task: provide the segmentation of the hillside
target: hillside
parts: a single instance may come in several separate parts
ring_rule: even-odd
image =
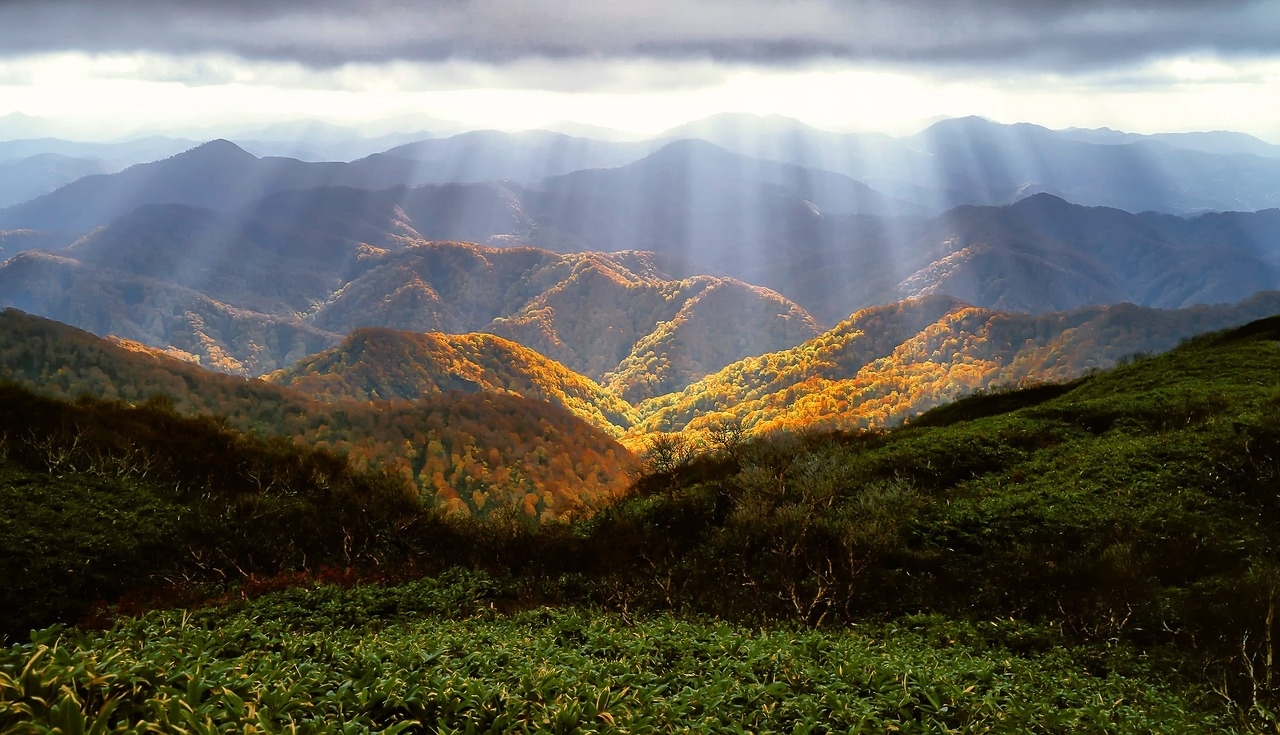
[[[233,215],[208,209],[176,205],[152,205],[138,208],[82,238],[57,254],[131,276],[139,276],[186,287],[228,304],[278,316],[295,316],[313,309],[367,269],[370,253],[395,252],[430,239],[479,239],[494,231],[520,230],[527,227],[506,190],[497,185],[445,185],[412,189],[397,188],[374,192],[331,187],[276,193]]]
[[[1280,283],[1280,210],[1214,213],[1185,218],[1149,213],[1135,215],[1115,209],[1084,207],[1041,193],[1007,207],[959,207],[934,220],[919,241],[927,263],[903,279],[896,288],[903,296],[944,293],[983,307],[1037,312],[1125,302],[1167,308],[1236,301]]]
[[[618,436],[634,422],[632,407],[588,378],[579,375],[523,346],[482,332],[455,336],[441,333],[418,334],[379,328],[360,328],[351,333],[339,346],[304,359],[291,367],[266,376],[266,380],[322,400],[351,399],[361,401],[417,398],[453,391],[468,393],[505,393],[556,404],[599,429]]]
[[[0,306],[14,307],[102,335],[115,335],[161,349],[210,369],[242,375],[259,375],[338,343],[342,336],[319,330],[294,315],[282,316],[261,313],[222,302],[190,288],[85,263],[69,257],[29,249],[0,265]]]
[[[669,349],[680,362],[663,373],[668,385],[682,385],[770,345],[795,345],[820,331],[811,316],[779,294],[729,279],[703,277],[675,280],[663,276],[650,254],[629,252],[556,254],[533,248],[491,248],[459,243],[433,243],[371,258],[368,272],[347,285],[309,320],[328,331],[345,332],[368,324],[407,331],[488,332],[524,345],[574,371],[617,388],[630,401],[651,391],[635,366]]]
[[[357,469],[386,467],[415,482],[426,503],[438,503],[447,510],[484,515],[502,507],[545,518],[594,507],[619,493],[626,485],[625,468],[631,455],[604,432],[550,404],[507,394],[454,392],[427,396],[413,401],[318,401],[293,390],[256,380],[209,372],[136,343],[104,340],[73,328],[10,309],[0,312],[0,378],[58,398],[72,399],[82,394],[137,404],[157,395],[165,396],[182,415],[223,415],[232,429],[290,438],[299,443],[346,454]]]
[[[247,702],[268,701],[252,681],[284,682],[302,717],[347,718],[387,728],[425,719],[504,726],[525,719],[529,707],[569,725],[616,721],[722,729],[747,717],[763,729],[832,722],[883,729],[907,722],[956,731],[1256,732],[1272,724],[1280,683],[1266,678],[1280,575],[1271,554],[1280,542],[1279,461],[1280,318],[1272,317],[1066,384],[970,397],[927,413],[909,426],[887,432],[778,434],[723,445],[649,470],[617,502],[567,526],[443,525],[409,512],[371,523],[368,539],[418,553],[424,565],[444,574],[393,588],[318,586],[314,575],[291,575],[303,588],[255,599],[242,592],[227,606],[126,618],[108,632],[42,631],[0,665],[37,675],[0,680],[0,701],[19,702],[51,724],[73,712],[95,717],[113,682],[131,677],[116,706],[130,722],[185,723],[182,707],[158,709],[147,702],[180,698],[193,684],[165,673],[174,660],[251,678],[203,689],[198,710],[212,720],[241,723]],[[89,425],[87,412],[122,412],[125,442],[144,427],[153,442],[189,435],[190,429],[155,405],[132,409],[89,402],[54,407],[48,426]],[[0,471],[38,488],[57,474],[41,468],[66,444],[19,439],[25,456],[0,458]],[[138,541],[160,540],[173,509],[157,505],[134,514]],[[532,694],[553,683],[557,692],[512,714],[505,707],[515,686]],[[76,494],[77,504],[105,509],[145,495]],[[276,496],[249,493],[242,508],[278,511]],[[86,531],[102,528],[108,513],[69,515]],[[382,692],[372,705],[357,696],[357,675]],[[317,521],[359,504],[358,498],[315,509]],[[47,407],[6,416],[19,422],[52,413]],[[233,436],[205,421],[205,434],[224,443]],[[634,689],[616,690],[616,671],[624,671]],[[461,679],[450,674],[454,660],[471,667]],[[382,663],[349,657],[353,646]],[[333,553],[332,533],[314,551]],[[709,709],[704,698],[725,697],[725,704]],[[24,558],[39,559],[33,538]],[[75,548],[94,548],[85,532]],[[464,689],[473,705],[457,710]]]
[[[253,577],[332,566],[354,568],[408,565],[395,529],[432,524],[413,487],[396,472],[354,471],[341,456],[279,438],[269,439],[237,432],[215,417],[179,417],[162,398],[135,407],[81,396],[72,404],[36,395],[7,382],[0,385],[0,507],[0,639],[26,639],[31,628],[80,621],[96,607],[133,595],[133,600],[198,598],[201,590],[212,592]]]
[[[1280,510],[1274,488],[1280,473],[1280,425],[1277,421],[1280,318],[1272,317],[1223,334],[1201,336],[1163,355],[1142,359],[1067,385],[971,397],[935,410],[897,431],[854,434],[788,434],[723,445],[697,458],[665,456],[628,499],[591,519],[592,532],[611,540],[607,568],[665,582],[618,595],[618,604],[668,606],[725,616],[797,618],[817,622],[920,611],[985,621],[1004,616],[1050,622],[1082,640],[1137,645],[1192,678],[1208,670],[1218,692],[1247,710],[1255,700],[1276,701],[1280,688],[1257,679],[1274,633],[1277,573],[1272,551],[1280,541]]]
[[[1160,353],[1194,335],[1239,324],[1280,311],[1280,293],[1261,293],[1239,304],[1165,311],[1124,304],[1037,315],[980,309],[951,298],[936,296],[860,311],[830,331],[789,350],[747,358],[697,382],[682,391],[640,403],[636,408],[641,420],[631,435],[638,440],[648,431],[704,430],[729,419],[756,433],[782,428],[813,430],[883,428],[905,421],[928,409],[977,390],[1033,382],[1068,380],[1099,368],[1107,368],[1136,353]]]
[[[674,280],[663,275],[651,255],[584,253],[562,255],[539,249],[427,241],[417,227],[433,235],[465,224],[470,216],[511,216],[500,189],[480,186],[368,193],[332,189],[282,194],[267,201],[253,218],[237,224],[212,211],[172,205],[140,209],[68,247],[51,253],[28,251],[0,265],[0,303],[106,335],[111,334],[190,356],[207,367],[248,376],[262,375],[334,345],[353,329],[369,326],[420,332],[490,332],[532,348],[599,382],[613,372],[630,398],[648,397],[651,390],[634,365],[672,352],[663,385],[680,387],[749,354],[793,346],[821,331],[809,314],[776,293],[729,279],[708,277]],[[376,200],[383,214],[362,219]]]

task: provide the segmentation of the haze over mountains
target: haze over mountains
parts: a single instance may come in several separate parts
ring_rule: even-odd
[[[452,390],[511,393],[551,401],[611,434],[701,427],[726,412],[762,429],[807,419],[839,426],[888,424],[961,392],[1003,381],[1068,377],[1137,349],[1166,349],[1177,339],[1265,315],[1268,298],[1203,312],[1196,305],[1235,303],[1280,287],[1280,209],[1280,148],[1231,132],[1140,137],[1108,130],[1057,130],[971,118],[943,121],[910,138],[826,133],[787,119],[720,115],[641,143],[597,140],[541,131],[514,134],[488,131],[414,140],[355,160],[318,162],[256,155],[224,139],[113,172],[107,159],[80,158],[63,142],[0,168],[32,191],[56,186],[56,176],[89,175],[0,210],[0,304],[150,346],[215,370],[290,382],[322,400],[401,398]],[[1168,339],[1133,330],[1113,344],[1080,342],[1121,313]],[[835,345],[861,356],[837,369],[813,368]],[[1123,302],[1141,307],[1135,312],[1096,310]],[[39,140],[4,145],[26,155]],[[152,140],[133,145],[133,154],[165,144]]]
[[[660,254],[662,270],[674,276],[722,274],[775,289],[805,307],[822,323],[833,324],[859,308],[929,293],[952,293],[978,306],[1035,311],[1123,301],[1170,307],[1243,298],[1257,289],[1274,287],[1274,230],[1266,213],[1180,219],[1057,205],[1034,192],[1055,191],[1076,203],[1151,204],[1154,210],[1255,209],[1274,203],[1280,188],[1280,158],[1235,152],[1236,148],[1268,152],[1260,140],[1226,134],[1165,138],[1102,144],[1077,139],[1117,137],[1104,131],[1052,131],[1028,125],[1003,126],[975,118],[945,121],[906,141],[822,133],[789,121],[716,118],[691,129],[730,145],[768,156],[806,161],[810,167],[745,156],[704,141],[625,143],[579,139],[553,133],[507,134],[487,131],[415,143],[347,163],[311,163],[285,158],[258,158],[227,141],[214,141],[165,160],[139,165],[111,176],[89,176],[45,196],[0,211],[0,230],[36,230],[68,244],[98,227],[169,231],[177,248],[206,254],[212,241],[241,258],[231,242],[269,217],[275,230],[320,235],[333,228],[360,240],[353,221],[388,234],[406,223],[423,238],[535,245],[557,251],[648,250]],[[205,225],[179,225],[171,211],[137,209],[152,204],[180,204],[213,211]],[[973,200],[980,208],[1006,204],[1031,193],[1031,199],[1009,209],[953,208],[938,213],[935,206]],[[888,169],[915,182],[908,188],[887,185],[876,171]],[[1171,262],[1205,282],[1162,271]],[[1221,197],[1230,186],[1249,190],[1228,202]],[[872,184],[813,164],[863,174]],[[322,300],[333,292],[320,289],[305,298]],[[1188,204],[1196,196],[1197,186],[1213,195]],[[16,239],[4,251],[11,256],[22,247]],[[953,188],[965,197],[933,196]]]

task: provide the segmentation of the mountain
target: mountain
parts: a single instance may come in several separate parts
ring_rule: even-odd
[[[103,335],[116,335],[141,342],[210,369],[255,376],[273,370],[338,343],[342,335],[321,331],[292,315],[278,316],[233,306],[186,287],[31,249],[0,264],[0,306],[13,306]]]
[[[11,140],[0,140],[0,163],[10,163],[35,156],[52,155],[101,161],[110,171],[117,171],[136,164],[151,162],[166,158],[190,149],[198,145],[197,141],[161,136],[151,136],[116,142],[87,142],[45,137],[39,137]]]
[[[517,342],[614,389],[630,401],[686,383],[770,345],[795,345],[820,331],[812,316],[776,293],[730,279],[703,276],[679,280],[666,279],[646,253],[556,253],[530,248],[488,248],[457,243],[434,243],[371,259],[372,268],[349,283],[310,320],[326,331],[346,333],[360,326],[383,326],[407,331],[486,332]]]
[[[12,381],[49,396],[71,399],[81,394],[139,404],[159,394],[182,414],[223,416],[231,427],[345,453],[356,468],[386,467],[415,482],[423,496],[451,511],[480,514],[507,507],[544,517],[595,506],[620,493],[626,483],[624,468],[631,455],[609,436],[554,405],[505,393],[441,393],[407,401],[318,401],[283,386],[211,372],[133,342],[103,339],[59,323],[7,309],[0,312],[0,380]]]
[[[153,204],[178,204],[235,213],[255,205],[271,194],[329,186],[343,186],[372,190],[391,188],[406,183],[413,169],[412,162],[388,158],[356,164],[336,163],[310,163],[287,158],[257,158],[229,141],[217,139],[161,161],[139,164],[115,174],[85,177],[35,200],[0,210],[0,227],[37,229],[84,234],[142,206]]]
[[[1280,147],[1251,135],[1228,131],[1219,131],[1143,134],[1130,133],[1106,128],[1091,129],[1070,128],[1058,131],[1060,137],[1088,142],[1113,145],[1138,142],[1144,140],[1161,142],[1176,148],[1216,154],[1248,154],[1266,157],[1280,157]]]
[[[54,153],[42,153],[10,162],[0,162],[0,208],[27,201],[52,191],[85,176],[112,172],[114,168],[99,159],[69,157]]]
[[[1118,209],[1079,206],[1043,193],[1003,207],[958,207],[932,219],[824,218],[813,226],[813,235],[784,250],[759,245],[756,255],[725,259],[717,270],[788,295],[829,325],[860,308],[933,294],[947,294],[978,306],[1001,310],[1040,312],[1069,310],[1087,305],[1129,302],[1163,308],[1239,301],[1258,291],[1280,288],[1280,210],[1240,213],[1215,213],[1186,217],[1148,213],[1135,215]]]
[[[891,426],[974,391],[1033,382],[1070,380],[1097,369],[1109,367],[1132,355],[1162,352],[1195,335],[1240,324],[1280,312],[1280,292],[1266,292],[1235,305],[1202,306],[1178,310],[1151,309],[1128,304],[1090,307],[1035,316],[977,308],[948,297],[934,296],[863,310],[829,331],[795,348],[744,359],[677,392],[645,401],[635,407],[640,420],[632,435],[639,437],[650,431],[707,430],[726,420],[738,422],[751,432],[764,433],[776,429],[865,429]]]
[[[644,222],[649,216],[671,219],[670,230],[654,230],[641,235],[635,242],[619,243],[619,249],[634,249],[646,239],[669,237],[668,231],[690,237],[697,232],[733,228],[736,220],[763,217],[751,214],[756,206],[776,206],[773,201],[834,214],[918,214],[924,210],[904,202],[892,200],[863,183],[842,174],[744,156],[700,140],[678,140],[630,164],[609,169],[578,171],[544,180],[530,195],[530,208],[542,223],[563,229],[582,228],[589,212],[596,220],[619,215],[633,222]],[[577,207],[564,210],[565,206],[581,201]],[[540,204],[545,199],[555,204]]]
[[[416,398],[448,392],[512,394],[557,405],[597,428],[618,436],[634,422],[630,405],[592,381],[523,346],[489,334],[410,333],[382,328],[361,328],[352,332],[340,345],[304,359],[290,367],[265,376],[268,381],[326,401],[345,398],[361,401]]]
[[[612,169],[581,171],[548,179],[520,195],[536,226],[529,237],[532,243],[558,251],[651,249],[665,256],[672,270],[683,275],[706,273],[729,276],[779,290],[790,297],[817,304],[806,290],[789,288],[788,278],[799,261],[820,261],[823,268],[833,261],[831,222],[842,221],[839,213],[858,212],[898,213],[916,211],[842,175],[750,159],[700,141],[678,141],[633,164]]]
[[[1061,311],[1089,304],[1130,302],[1164,308],[1237,301],[1257,291],[1280,287],[1280,211],[1173,216],[1075,205],[1043,193],[1004,207],[961,206],[931,219],[830,214],[799,195],[804,179],[798,184],[761,183],[747,175],[759,164],[704,144],[682,141],[629,166],[580,172],[546,180],[539,189],[490,183],[368,190],[344,186],[279,191],[242,205],[236,214],[171,205],[135,208],[58,255],[196,290],[222,303],[278,317],[308,316],[322,330],[344,333],[359,325],[429,331],[443,327],[388,312],[414,293],[407,270],[369,275],[378,285],[356,284],[382,257],[424,240],[472,240],[504,245],[538,242],[560,251],[648,249],[656,252],[663,271],[680,276],[710,273],[768,287],[796,302],[822,322],[831,325],[859,309],[938,292],[978,306],[1002,310]],[[593,366],[588,355],[552,355],[599,381],[626,356],[616,355]],[[762,164],[763,177],[821,173]],[[10,299],[7,303],[41,314],[48,307]],[[361,309],[379,309],[380,317],[361,317]],[[551,355],[549,346],[516,340]],[[263,161],[239,153],[252,167]]]
[[[1280,205],[1280,159],[1239,153],[1226,155],[1178,148],[1158,140],[1143,139],[1129,144],[1101,145],[1076,140],[1071,136],[1030,124],[1002,125],[977,117],[943,120],[909,139],[908,143],[936,160],[937,185],[945,190],[966,192],[966,198],[953,204],[1002,204],[1035,192],[1052,193],[1082,205],[1113,207],[1131,212],[1154,211],[1179,214],[1231,210],[1255,211]]]
[[[538,130],[510,133],[492,130],[466,132],[446,138],[421,140],[396,146],[365,160],[369,162],[391,159],[410,161],[414,164],[410,184],[509,180],[520,183],[532,184],[549,177],[584,169],[606,168],[628,164],[646,155],[657,146],[652,143],[636,143],[594,139]]]
[[[919,206],[937,211],[947,208],[961,196],[962,192],[938,192],[933,172],[936,162],[927,154],[911,147],[907,142],[882,133],[838,133],[818,129],[794,119],[778,115],[761,116],[739,113],[723,113],[673,128],[660,135],[659,140],[699,139],[748,157],[838,173],[866,183],[878,190]]]
[[[694,122],[667,132],[662,138],[689,137],[701,138],[743,155],[841,173],[863,182],[890,197],[937,213],[961,205],[1005,205],[1033,193],[1051,193],[1080,204],[1113,207],[1136,213],[1149,210],[1178,214],[1231,210],[1255,211],[1280,205],[1280,148],[1246,135],[1224,132],[1142,135],[1106,130],[1054,130],[1026,123],[1007,125],[976,117],[941,120],[913,137],[895,138],[878,134],[836,133],[816,129],[789,118],[729,114]]]
[[[530,248],[491,248],[460,243],[426,241],[415,226],[431,235],[466,230],[469,212],[479,218],[513,216],[501,190],[487,184],[400,190],[398,196],[327,189],[275,194],[245,222],[210,211],[172,205],[142,208],[55,254],[29,251],[0,266],[0,303],[65,321],[102,335],[113,334],[190,356],[208,367],[254,376],[289,366],[303,356],[336,345],[345,334],[366,325],[419,332],[489,332],[530,347],[595,380],[608,380],[629,400],[676,388],[747,355],[794,346],[821,331],[809,314],[776,293],[725,278],[668,279],[645,254],[561,254]]]
[[[926,264],[904,278],[895,288],[902,298],[942,292],[981,306],[1007,310],[1047,311],[1070,309],[1085,305],[1128,302],[1165,308],[1237,301],[1257,291],[1280,288],[1280,210],[1245,213],[1208,214],[1186,218],[1150,213],[1135,215],[1115,209],[1079,206],[1042,193],[1007,207],[960,207],[936,219],[912,239]]]
[[[663,255],[670,270],[680,274],[713,273],[768,287],[789,297],[829,325],[864,307],[935,293],[950,294],[975,305],[1004,310],[1058,311],[1090,304],[1130,302],[1164,308],[1237,301],[1257,291],[1280,288],[1280,210],[1181,217],[1075,205],[1044,193],[1001,207],[960,206],[931,219],[828,215],[781,188],[743,186],[741,191],[715,193],[715,187],[684,184],[694,177],[674,166],[663,175],[623,177],[623,169],[573,174],[524,199],[536,226],[532,238],[567,250],[593,242],[604,248],[649,248]]]
[[[836,323],[859,309],[932,294],[947,294],[979,307],[1039,313],[1121,301],[1164,308],[1239,301],[1254,292],[1280,287],[1280,210],[1177,216],[1075,205],[1043,192],[1000,207],[962,206],[933,217],[841,213],[866,210],[901,212],[904,206],[843,175],[736,155],[708,143],[685,139],[621,167],[576,171],[532,185],[493,183],[376,187],[412,176],[414,161],[387,156],[382,164],[312,164],[286,159],[259,159],[224,141],[109,176],[89,176],[50,194],[0,212],[8,234],[31,229],[22,223],[81,228],[110,215],[111,219],[55,254],[60,260],[32,258],[14,266],[37,280],[22,285],[0,268],[3,303],[101,331],[122,306],[164,303],[162,315],[132,315],[117,333],[247,371],[280,369],[298,357],[293,342],[281,352],[257,342],[206,340],[180,324],[188,311],[205,316],[238,311],[240,321],[303,323],[327,335],[326,348],[357,326],[382,326],[413,331],[487,331],[517,341],[637,401],[674,389],[754,352],[791,346],[812,335],[779,324]],[[529,268],[551,264],[547,256],[511,255],[508,265],[480,278],[484,305],[437,275],[417,246],[436,240],[468,240],[509,247],[535,243],[563,252],[651,250],[650,274],[626,273],[637,261],[568,259],[540,272],[541,289],[515,285]],[[743,283],[717,282],[717,299],[700,297],[698,309],[725,312],[731,291],[752,319],[731,334],[694,337],[704,320],[675,319],[685,304],[713,282],[692,280],[703,273]],[[964,120],[931,129],[943,149],[965,136],[996,141],[1008,131],[983,120]],[[56,231],[2,237],[6,256],[37,243],[51,249],[69,239]],[[632,323],[617,315],[582,320],[583,293],[624,315],[639,309],[645,316]],[[58,289],[78,268],[85,293],[69,295]],[[1052,130],[1013,126],[1028,142],[1053,137]],[[987,181],[1010,177],[1008,168],[986,168]],[[745,288],[745,282],[773,290],[772,296]],[[466,316],[447,328],[448,313]],[[589,270],[571,278],[574,262]],[[470,254],[458,260],[483,268]],[[685,285],[656,287],[653,279]],[[779,294],[793,304],[772,306]],[[337,180],[352,186],[312,185]],[[89,301],[111,294],[99,307]]]
[[[220,300],[257,311],[282,315],[303,314],[329,299],[344,284],[368,270],[371,253],[397,251],[428,238],[478,239],[490,232],[528,229],[508,191],[497,185],[445,185],[412,189],[398,188],[378,191],[333,187],[280,192],[268,196],[234,214],[177,205],[144,205],[77,241],[60,254],[85,262],[195,289]]]

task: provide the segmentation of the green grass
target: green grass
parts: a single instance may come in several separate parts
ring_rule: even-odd
[[[8,723],[101,713],[171,729],[197,713],[242,732],[249,710],[271,730],[349,721],[356,730],[416,721],[424,726],[569,729],[804,731],[811,721],[839,730],[1063,732],[1218,731],[1224,721],[1274,727],[1280,680],[1275,650],[1280,634],[1280,321],[1268,320],[1064,386],[976,396],[888,433],[775,436],[734,445],[642,477],[625,500],[575,524],[540,527],[516,515],[462,523],[447,521],[407,503],[389,479],[351,473],[341,458],[243,439],[213,420],[180,420],[159,408],[32,402],[33,410],[7,417],[9,458],[0,463],[0,569],[21,582],[3,589],[10,636],[82,612],[133,574],[164,574],[156,548],[187,550],[178,569],[225,598],[256,574],[303,581],[324,564],[413,573],[463,567],[492,573],[394,588],[304,590],[228,607],[123,620],[107,634],[69,631],[22,675],[39,644],[6,653]],[[105,449],[63,468],[61,444],[79,437]]]
[[[162,573],[164,561],[184,551],[173,544],[173,535],[180,522],[183,506],[136,484],[93,476],[55,476],[0,459],[0,540],[4,540],[0,558],[0,609],[0,630],[23,630],[48,625],[51,620],[73,620],[84,614],[94,601],[113,601],[134,586],[152,584],[152,573]]]
[[[708,620],[660,615],[635,618],[583,609],[535,609],[504,617],[485,606],[496,587],[484,577],[456,575],[445,581],[426,580],[396,588],[294,590],[238,606],[188,613],[170,610],[123,621],[106,633],[43,631],[32,642],[0,652],[0,731],[17,733],[60,732],[373,732],[650,732],[1157,733],[1224,732],[1230,729],[1225,713],[1193,690],[1178,690],[1151,679],[1141,657],[1122,648],[1066,647],[1060,631],[1001,619],[963,624],[918,616],[888,624],[833,631],[781,627],[750,628]]]

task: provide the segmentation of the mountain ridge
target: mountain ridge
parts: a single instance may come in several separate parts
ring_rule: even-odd
[[[350,333],[338,346],[308,357],[287,368],[264,376],[264,380],[325,401],[346,398],[364,401],[396,399],[414,400],[423,396],[456,391],[467,393],[508,393],[557,405],[592,425],[617,437],[635,421],[632,407],[591,380],[523,346],[494,335],[482,333],[451,335],[437,332],[418,334],[383,328],[361,327]]]

